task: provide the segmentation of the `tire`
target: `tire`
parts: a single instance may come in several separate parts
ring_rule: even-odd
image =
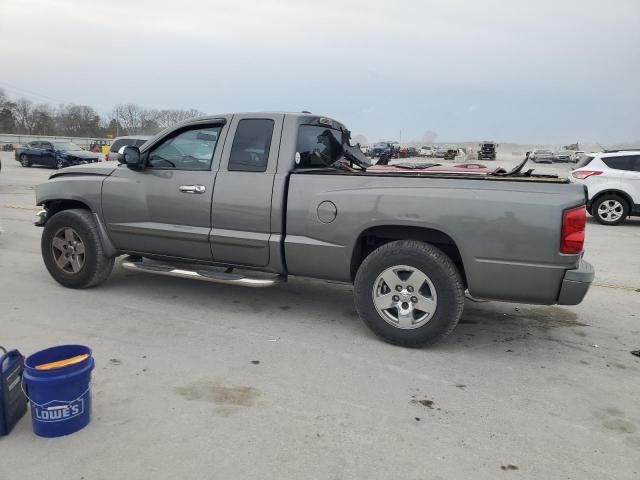
[[[65,161],[61,159],[57,159],[59,160],[56,160],[55,169],[59,170],[60,169],[64,168],[67,166]]]
[[[445,338],[456,326],[462,314],[464,303],[464,286],[458,270],[450,258],[437,248],[424,242],[407,240],[389,242],[375,250],[365,258],[357,272],[354,284],[354,297],[356,308],[361,318],[374,333],[388,343],[408,347],[421,347],[435,343]],[[381,304],[385,308],[389,303],[396,305],[384,311],[379,308]],[[413,277],[417,273],[421,273],[427,278],[423,282],[421,276]],[[389,278],[389,284],[398,281],[395,286],[390,286],[383,277]],[[424,312],[416,307],[426,305]],[[421,286],[411,289],[412,284]],[[404,316],[400,314],[406,308]],[[403,290],[396,290],[398,286]]]
[[[25,154],[21,154],[19,158],[20,158],[20,162],[22,166],[26,168],[31,167],[31,163]]]
[[[59,212],[52,216],[45,225],[41,241],[41,251],[46,268],[54,279],[63,286],[70,288],[89,288],[97,285],[105,281],[111,272],[114,264],[114,257],[110,257],[105,254],[99,233],[91,212],[83,209],[72,209]]]
[[[593,216],[599,224],[610,226],[618,225],[625,221],[629,214],[629,205],[625,199],[615,194],[605,194],[594,203],[591,210]]]

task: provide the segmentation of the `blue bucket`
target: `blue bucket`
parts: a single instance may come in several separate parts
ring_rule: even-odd
[[[77,345],[63,345],[40,351],[26,358],[23,377],[26,388],[26,394],[31,404],[32,426],[35,434],[42,437],[58,437],[73,433],[85,427],[90,422],[91,408],[91,394],[90,390],[91,372],[94,367],[94,361],[91,349],[85,346]],[[78,363],[48,370],[36,370],[36,366],[85,354],[89,354],[88,358]]]

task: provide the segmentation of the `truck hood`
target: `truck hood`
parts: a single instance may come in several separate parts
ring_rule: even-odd
[[[50,179],[66,175],[92,175],[107,176],[111,175],[118,166],[118,161],[109,161],[107,162],[100,162],[67,167],[57,171],[49,177]]]

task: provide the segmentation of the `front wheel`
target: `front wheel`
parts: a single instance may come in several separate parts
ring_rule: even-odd
[[[622,198],[616,195],[611,195],[607,194],[596,201],[592,208],[592,213],[594,217],[600,224],[613,226],[622,223],[627,217],[629,212],[629,208],[626,201]]]
[[[456,326],[462,314],[464,303],[464,287],[457,268],[450,258],[437,248],[424,242],[403,240],[388,243],[380,247],[367,256],[357,272],[354,287],[355,304],[359,315],[374,333],[389,343],[409,347],[419,347],[434,343],[446,337]]]
[[[20,158],[20,160],[21,166],[26,168],[31,167],[31,163],[25,154],[21,154],[19,158]]]
[[[55,168],[59,170],[60,169],[65,168],[67,165],[65,161],[61,159],[59,159],[56,161]]]
[[[81,209],[72,209],[59,212],[49,219],[45,225],[41,241],[41,250],[45,265],[52,277],[65,287],[74,288],[89,288],[104,282],[111,272],[114,264],[114,258],[105,254],[97,226],[90,211]]]

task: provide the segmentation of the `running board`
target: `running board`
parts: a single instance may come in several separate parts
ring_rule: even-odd
[[[244,275],[235,273],[220,272],[204,269],[192,270],[180,268],[172,265],[139,261],[125,260],[121,264],[124,269],[128,270],[167,276],[192,279],[210,282],[257,288],[271,287],[283,281],[286,277],[279,275],[275,275],[268,277],[248,277]]]

